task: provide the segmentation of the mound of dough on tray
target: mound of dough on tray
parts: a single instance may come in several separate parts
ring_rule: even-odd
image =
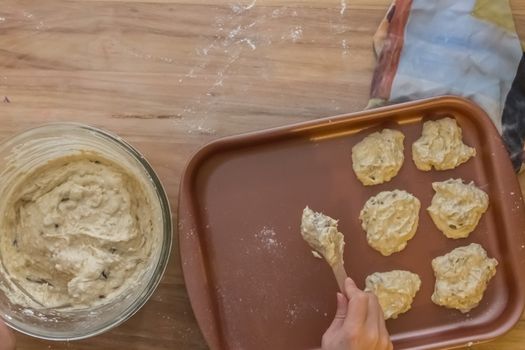
[[[393,253],[401,251],[406,247],[408,241],[415,235],[419,220],[420,201],[410,193],[400,190],[384,191],[370,198],[365,204],[360,213],[360,219],[362,223],[362,228],[366,231],[368,244],[385,256],[389,256]]]
[[[367,277],[365,282],[366,286],[365,291],[371,292],[377,296],[383,311],[385,319],[395,319],[400,314],[407,312],[411,307],[413,300],[421,285],[421,281],[418,275],[409,271],[397,270],[386,272],[377,272],[372,274]]]
[[[486,193],[475,186],[473,182],[466,184],[460,179],[450,179],[443,182],[434,182],[432,186],[436,192],[432,200],[431,206],[427,209],[433,221],[439,230],[441,230],[446,237],[455,239],[467,237],[477,226],[482,216],[488,208],[489,203],[489,199]]]
[[[464,144],[462,138],[462,130],[457,124],[456,120],[448,117],[435,121],[428,121],[423,124],[422,136],[412,145],[412,150],[413,160],[417,168],[424,171],[430,171],[433,167],[437,170],[444,170],[453,169],[477,154],[475,149]]]
[[[400,131],[388,129],[384,129],[380,132],[375,132],[367,136],[352,148],[352,163],[353,169],[358,179],[366,186],[379,184],[390,181],[399,172],[404,160],[404,144],[403,146],[404,136]]]
[[[487,257],[487,253],[483,247],[476,243],[471,243],[470,245],[457,248],[443,256],[436,257],[432,261],[432,266],[436,279],[434,292],[432,296],[432,300],[435,304],[451,308],[457,309],[464,313],[469,311],[477,306],[481,300],[486,289],[488,283],[495,274],[498,263],[496,259]]]

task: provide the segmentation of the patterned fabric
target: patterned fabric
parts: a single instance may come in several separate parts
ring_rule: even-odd
[[[525,137],[525,61],[519,38],[516,32],[508,0],[394,0],[374,37],[374,47],[378,62],[373,77],[369,107],[447,94],[452,94],[469,98],[484,108],[502,135],[516,170],[520,169],[525,159],[523,148]]]

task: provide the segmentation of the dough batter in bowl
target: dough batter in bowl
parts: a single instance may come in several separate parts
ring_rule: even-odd
[[[140,154],[119,138],[100,130],[79,124],[60,123],[47,125],[24,132],[0,145],[0,155],[4,161],[0,167],[0,211],[5,214],[0,217],[0,312],[8,316],[5,320],[10,326],[24,333],[37,337],[56,340],[85,338],[105,331],[125,321],[145,303],[158,284],[166,265],[171,245],[171,217],[167,198],[155,173]]]
[[[24,294],[14,293],[8,294],[13,301],[23,306],[53,308],[82,308],[102,303],[120,293],[137,279],[150,258],[154,241],[153,210],[148,197],[139,181],[116,164],[104,159],[99,155],[87,153],[72,157],[58,158],[19,179],[17,186],[12,189],[10,198],[5,198],[7,211],[0,221],[0,254],[5,270],[14,284],[25,290]]]

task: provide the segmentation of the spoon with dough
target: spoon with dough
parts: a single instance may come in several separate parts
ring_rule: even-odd
[[[344,282],[347,277],[346,271],[344,267],[343,255],[344,245],[344,237],[342,233],[337,230],[338,221],[322,213],[316,212],[307,207],[303,210],[301,226],[301,234],[303,238],[315,252],[321,254],[331,267],[341,291],[344,295]]]

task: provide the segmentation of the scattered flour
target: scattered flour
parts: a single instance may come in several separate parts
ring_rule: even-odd
[[[253,0],[252,2],[247,5],[244,5],[236,3],[231,5],[231,9],[233,13],[238,14],[251,10],[255,5],[257,0]]]
[[[295,42],[302,38],[303,34],[303,31],[301,27],[296,27],[291,33],[291,37],[293,42]]]
[[[277,8],[272,11],[272,18],[276,18],[281,16],[286,12],[286,8]]]
[[[212,136],[216,134],[217,121],[210,117],[225,103],[225,99],[231,98],[232,84],[237,81],[239,68],[247,64],[247,55],[251,61],[256,50],[260,65],[256,66],[264,80],[271,80],[272,62],[266,60],[266,50],[273,45],[289,45],[302,42],[309,43],[315,41],[307,36],[309,31],[302,20],[303,14],[309,11],[306,7],[268,6],[258,6],[257,0],[232,0],[227,7],[219,7],[214,18],[210,18],[209,33],[202,37],[191,51],[194,63],[187,67],[175,80],[181,89],[191,85],[195,92],[191,98],[171,113],[179,118],[174,122],[185,124],[188,134],[194,134]],[[110,49],[117,48],[132,56],[145,60],[171,64],[179,63],[179,57],[164,55],[151,55],[140,47],[111,38],[116,41],[105,45]],[[339,5],[335,7],[334,17],[328,20],[324,27],[325,31],[338,35],[348,32],[349,25],[343,15],[348,11],[348,0],[340,0]],[[339,39],[341,55],[350,55],[350,46],[346,40]],[[249,94],[251,85],[247,84],[242,89],[234,89],[236,94]]]
[[[289,304],[286,311],[286,317],[285,322],[290,325],[295,323],[297,321],[299,312],[299,308],[298,308],[297,304]]]
[[[203,126],[202,124],[191,124],[187,134],[211,135],[214,135],[216,132],[216,130],[212,128]]]
[[[340,14],[343,15],[344,15],[345,12],[347,8],[347,5],[346,0],[341,0],[340,7]]]
[[[239,41],[241,43],[245,43],[253,50],[257,49],[256,48],[256,46],[251,39],[245,38]]]
[[[271,228],[264,226],[261,230],[261,231],[255,234],[255,237],[258,238],[265,248],[269,250],[274,250],[282,247],[282,243],[279,242],[276,237],[276,232]]]
[[[241,30],[241,26],[240,25],[238,26],[229,32],[228,37],[230,39],[235,39],[233,38],[237,37]],[[226,42],[224,42],[223,45],[224,47],[226,44]]]
[[[348,52],[349,46],[349,45],[347,41],[345,40],[347,39],[343,39],[341,42],[341,46],[343,50],[343,52],[342,50],[343,55],[348,55],[349,51]]]

